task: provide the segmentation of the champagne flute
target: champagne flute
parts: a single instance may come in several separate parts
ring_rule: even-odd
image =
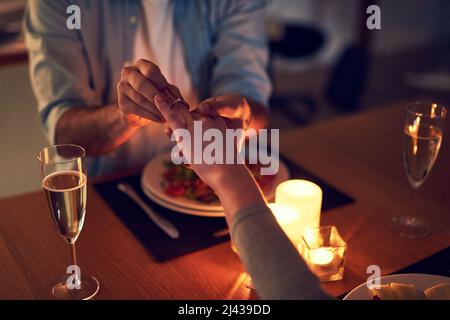
[[[69,249],[70,264],[67,270],[67,275],[61,278],[57,284],[53,287],[52,292],[57,299],[70,300],[84,300],[92,298],[99,291],[99,283],[97,279],[84,274],[78,266],[76,256],[75,243],[82,229],[85,217],[87,194],[87,179],[84,149],[80,146],[68,144],[49,146],[41,150],[38,155],[38,159],[43,188],[52,217],[55,224],[60,235],[67,241]]]
[[[418,189],[424,182],[427,178],[435,162],[439,152],[443,135],[443,129],[446,112],[445,108],[434,103],[417,103],[408,106],[407,109],[404,130],[403,158],[408,180],[414,191],[414,195],[411,213],[408,215],[394,217],[392,221],[394,227],[401,236],[412,238],[419,238],[427,236],[431,231],[431,227],[427,220],[417,215],[416,206]]]

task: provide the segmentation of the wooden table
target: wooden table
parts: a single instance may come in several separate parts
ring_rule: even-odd
[[[412,193],[405,176],[402,160],[402,131],[404,111],[402,106],[391,106],[371,112],[318,124],[313,126],[283,133],[281,140],[282,153],[317,175],[355,198],[357,203],[322,213],[322,224],[335,224],[349,247],[344,280],[322,286],[331,294],[337,296],[365,281],[367,266],[374,264],[379,265],[383,274],[388,274],[413,263],[450,245],[450,160],[449,129],[445,133],[443,146],[437,162],[428,180],[419,192],[419,210],[432,221],[435,227],[430,237],[418,240],[405,239],[392,232],[389,227],[390,218],[395,214],[409,212]],[[119,220],[94,189],[90,186],[86,223],[78,242],[79,263],[83,271],[96,275],[102,284],[97,299],[248,299],[251,293],[245,288],[242,265],[226,243],[163,263],[156,263],[144,248]],[[42,192],[38,192],[0,200],[0,298],[25,299],[42,299],[51,298],[50,291],[52,286],[65,270],[68,259],[65,243],[57,235],[53,225]]]

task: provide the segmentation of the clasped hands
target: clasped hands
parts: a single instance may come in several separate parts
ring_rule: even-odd
[[[228,94],[203,100],[198,106],[189,109],[184,103],[175,103],[176,99],[184,99],[177,87],[167,82],[157,65],[147,60],[139,60],[133,65],[122,68],[121,78],[117,86],[118,94],[118,106],[122,119],[132,126],[139,127],[147,125],[152,121],[160,123],[166,122],[168,126],[166,132],[170,133],[180,128],[186,129],[193,135],[194,121],[201,121],[203,131],[210,129],[218,129],[225,135],[226,129],[246,129],[250,121],[250,108],[245,98],[237,94]],[[231,175],[238,176],[245,176],[249,175],[245,167],[237,163],[235,165],[203,164],[192,164],[192,168],[202,180],[216,190],[223,187],[223,181]],[[237,150],[242,141],[235,141]],[[184,149],[181,142],[177,138],[177,143]]]
[[[158,95],[164,99],[173,106],[174,110],[183,115],[190,111],[196,118],[203,116],[213,118],[221,117],[216,121],[225,122],[226,128],[238,129],[247,127],[250,121],[251,114],[249,105],[244,97],[238,94],[227,94],[206,99],[197,106],[191,106],[189,111],[182,103],[172,103],[178,99],[184,99],[177,87],[167,81],[158,66],[148,60],[140,59],[134,64],[123,68],[121,74],[120,80],[117,85],[118,97],[118,106],[121,117],[125,121],[130,125],[139,127],[147,125],[152,121],[160,123],[166,122],[166,120],[157,107],[155,101],[155,96]]]

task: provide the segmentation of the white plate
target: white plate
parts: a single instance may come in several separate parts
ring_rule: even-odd
[[[450,283],[450,278],[442,276],[433,275],[425,274],[397,274],[395,275],[390,275],[381,277],[380,281],[382,285],[388,284],[393,282],[405,284],[414,284],[419,291],[422,292],[426,289],[439,284],[444,283]],[[367,287],[367,283],[363,283],[354,289],[344,297],[344,300],[372,300],[373,298],[371,293]]]
[[[142,188],[143,192],[153,201],[161,206],[174,211],[181,213],[198,216],[209,217],[224,217],[224,213],[222,209],[222,211],[210,211],[198,210],[177,206],[172,203],[164,201],[157,196],[152,193],[147,189],[143,187]]]
[[[207,216],[224,216],[223,207],[219,204],[215,203],[211,204],[207,204],[183,197],[173,198],[166,194],[162,186],[163,178],[163,174],[166,169],[164,165],[164,162],[170,159],[170,152],[166,152],[158,155],[149,162],[144,169],[141,178],[141,186],[146,195],[159,204],[173,210],[185,213],[205,216],[205,213],[212,213]],[[279,171],[274,180],[271,190],[266,192],[266,196],[269,200],[274,198],[276,186],[289,178],[289,173],[285,164],[280,161]]]

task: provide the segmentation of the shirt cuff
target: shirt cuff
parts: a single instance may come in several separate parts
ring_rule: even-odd
[[[55,144],[56,125],[62,115],[70,109],[73,107],[66,105],[61,105],[59,106],[55,106],[48,114],[46,118],[44,124],[45,122],[44,128],[47,139],[51,145]]]

